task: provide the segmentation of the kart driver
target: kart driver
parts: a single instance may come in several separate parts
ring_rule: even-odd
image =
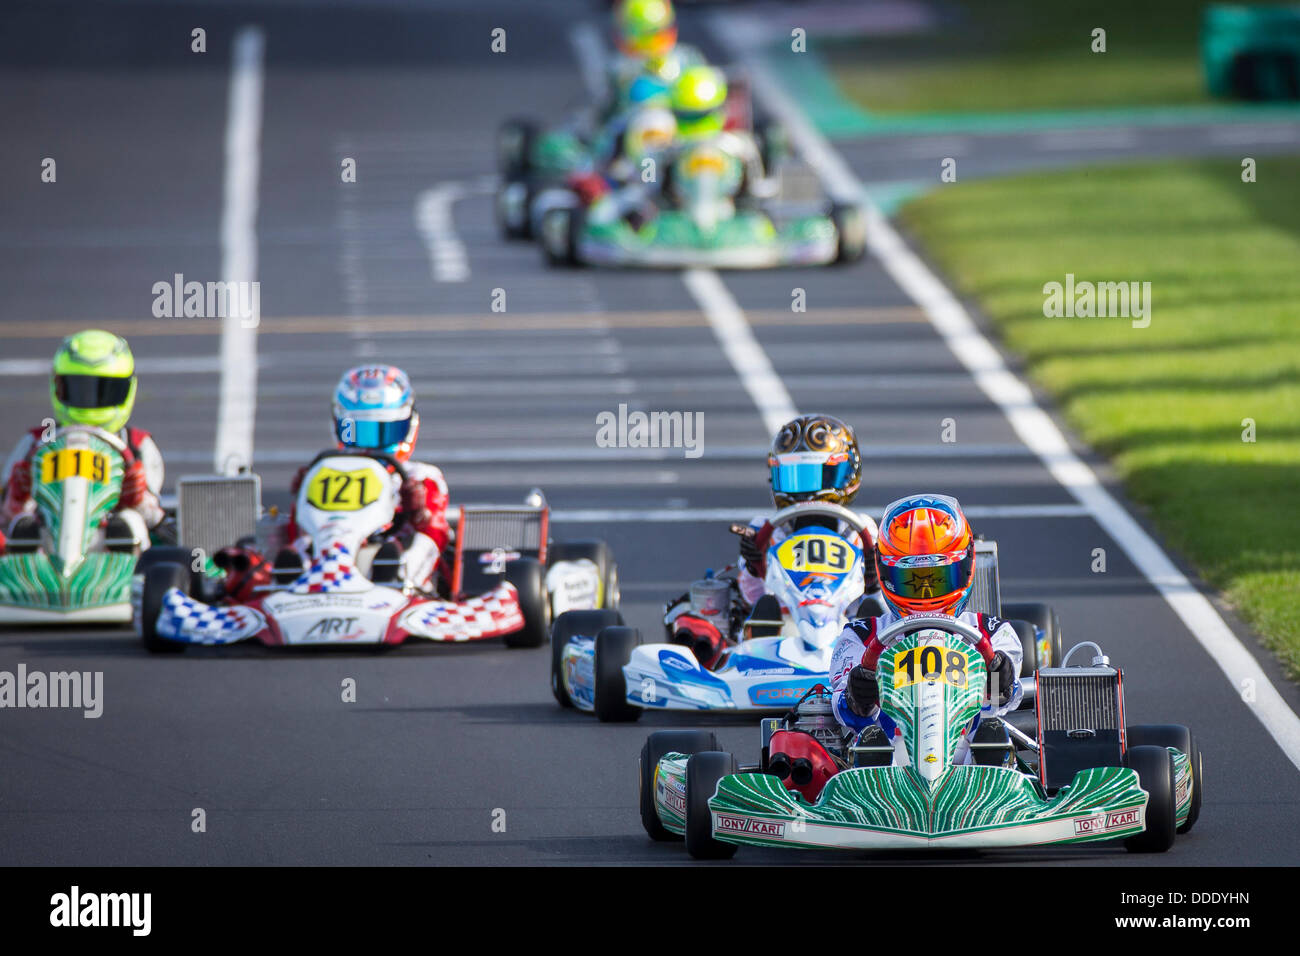
[[[158,497],[164,480],[164,459],[149,432],[126,425],[133,409],[137,385],[133,356],[126,340],[104,330],[84,330],[64,339],[53,358],[50,391],[55,423],[61,427],[75,425],[93,426],[117,435],[127,446],[119,498],[111,522],[125,522],[124,530],[109,530],[109,537],[133,537],[147,548],[150,528],[161,530],[166,516]],[[15,539],[36,537],[38,528],[33,497],[32,459],[37,448],[52,430],[41,424],[25,433],[11,452],[0,474],[0,553],[4,549],[6,534]]]
[[[411,459],[420,429],[414,393],[407,374],[395,366],[358,366],[344,373],[335,389],[332,405],[334,432],[339,448],[388,455],[400,462],[407,476],[395,490],[398,498],[394,522],[385,533],[388,556],[400,555],[401,577],[406,584],[430,590],[439,557],[451,538],[447,518],[448,488],[441,470],[433,465]],[[286,532],[299,556],[306,557],[312,541],[300,535],[293,515]],[[301,468],[290,485],[296,497],[307,468]]]
[[[879,689],[875,673],[861,665],[867,642],[880,631],[911,614],[945,614],[977,629],[989,638],[995,653],[988,671],[993,714],[999,716],[1018,707],[1024,693],[1018,679],[1023,656],[1022,643],[1011,624],[993,616],[965,610],[974,585],[975,557],[974,537],[957,500],[946,495],[922,494],[901,498],[886,509],[881,521],[876,547],[878,572],[886,613],[880,616],[851,620],[833,647],[830,672],[834,713],[845,729],[858,732],[876,724],[888,742],[894,738],[895,724],[879,707]],[[965,747],[959,748],[954,761],[961,764],[970,760],[968,733]]]
[[[629,92],[640,85],[650,85],[665,94],[686,69],[706,62],[695,48],[679,43],[674,9],[671,0],[619,0],[613,11],[613,38],[619,54],[610,63],[609,78],[610,100],[602,111],[606,119],[627,106]]]
[[[785,424],[775,437],[768,458],[769,480],[774,506],[781,509],[800,502],[821,501],[848,508],[858,493],[861,481],[861,457],[855,433],[851,426],[837,418],[822,413],[799,416]],[[774,528],[764,516],[752,520],[741,537],[738,585],[743,599],[754,606],[765,592],[766,554],[769,548],[786,537],[791,527],[824,524],[826,519],[811,517],[800,520],[799,525]],[[857,533],[844,526],[837,529],[864,552],[864,594],[877,595],[879,585],[875,570],[874,539],[863,541]],[[871,536],[876,533],[875,523],[868,515],[857,515]]]

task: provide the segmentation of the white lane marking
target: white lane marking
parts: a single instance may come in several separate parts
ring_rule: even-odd
[[[594,102],[603,102],[608,93],[608,79],[604,66],[606,56],[604,39],[599,28],[592,21],[583,21],[578,23],[571,29],[569,38],[579,64],[584,85]]]
[[[828,187],[862,199],[868,210],[868,247],[899,285],[924,310],[955,356],[968,368],[980,389],[1000,408],[1020,438],[1114,540],[1164,599],[1240,695],[1252,690],[1256,699],[1248,707],[1297,769],[1300,765],[1300,717],[1290,708],[1260,666],[1214,608],[1148,534],[1102,485],[1093,470],[1075,455],[1053,420],[1036,403],[1030,389],[1007,369],[998,350],[983,335],[957,299],[901,239],[888,220],[867,198],[864,188],[839,155],[784,92],[759,58],[742,49],[735,51],[751,70],[754,88],[787,129],[793,141],[824,178]],[[726,45],[727,31],[715,27],[726,19],[714,18],[715,34]]]
[[[756,509],[717,508],[665,509],[559,509],[551,511],[550,518],[557,522],[584,523],[629,522],[662,523],[705,522],[747,522],[752,519]],[[989,506],[973,505],[963,509],[971,519],[1013,519],[1059,517],[1073,518],[1090,517],[1088,510],[1078,505]],[[885,504],[857,509],[868,513],[882,513]]]
[[[1293,126],[1234,126],[1215,128],[1209,131],[1209,139],[1216,144],[1246,145],[1293,142],[1300,138],[1300,131]]]
[[[1116,129],[1092,129],[1046,132],[1037,136],[1032,140],[1034,148],[1043,151],[1063,151],[1100,149],[1121,149],[1133,147],[1138,141],[1137,132],[1131,128],[1120,128]]]
[[[259,27],[244,26],[234,36],[225,145],[225,169],[221,231],[223,281],[257,281],[258,257],[256,227],[262,115],[264,35]],[[257,375],[256,350],[256,321],[247,322],[232,314],[222,320],[220,392],[213,463],[216,473],[227,473],[252,464]]]
[[[432,275],[436,282],[465,282],[471,277],[466,249],[456,233],[452,213],[455,202],[467,195],[460,183],[446,183],[423,192],[417,197],[415,217],[417,227],[425,243],[430,258]]]
[[[682,461],[682,448],[601,448],[594,445],[562,446],[548,444],[541,446],[512,446],[500,448],[439,448],[433,444],[421,451],[428,460],[443,465],[462,463],[599,463],[616,465],[650,461]],[[866,457],[876,461],[953,458],[962,460],[1020,458],[1033,457],[1033,453],[1023,445],[923,445],[862,443]],[[706,444],[704,455],[682,467],[693,470],[712,464],[735,462],[751,463],[764,461],[768,451],[767,446],[738,446],[716,447]],[[287,447],[281,445],[259,453],[258,460],[260,464],[306,463],[320,449],[315,446]],[[200,453],[178,450],[168,453],[168,461],[201,461]],[[683,470],[684,476],[689,477],[692,471]]]
[[[704,269],[691,269],[683,272],[683,281],[705,315],[724,352],[759,411],[767,431],[775,435],[783,425],[798,414],[792,398],[756,338],[740,307],[715,271]]]

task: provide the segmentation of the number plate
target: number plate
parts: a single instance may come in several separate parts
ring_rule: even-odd
[[[836,575],[843,575],[852,569],[854,562],[854,550],[839,537],[831,534],[800,534],[781,543],[777,550],[777,559],[782,568],[790,572]]]
[[[107,455],[85,449],[72,449],[64,448],[44,453],[40,458],[40,481],[45,484],[52,484],[74,477],[78,477],[101,483],[107,482],[110,474],[110,462]]]
[[[963,689],[968,683],[968,657],[963,651],[943,646],[925,644],[895,652],[893,686],[899,688],[919,683],[942,683]]]
[[[326,467],[318,470],[312,478],[306,492],[306,499],[313,507],[325,511],[347,512],[361,510],[378,500],[381,489],[373,471],[366,469],[342,471]]]

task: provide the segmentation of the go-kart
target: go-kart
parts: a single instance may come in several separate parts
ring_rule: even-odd
[[[731,754],[720,751],[713,733],[675,731],[652,734],[641,752],[640,807],[644,829],[656,841],[684,836],[688,853],[697,858],[729,858],[739,845],[866,849],[918,848],[992,848],[1084,843],[1122,838],[1130,851],[1163,852],[1196,823],[1202,800],[1201,757],[1189,729],[1176,725],[1125,727],[1122,675],[1091,641],[1075,646],[1060,667],[1038,670],[1037,738],[994,716],[984,701],[991,644],[980,631],[944,615],[915,615],[886,628],[869,644],[864,665],[876,668],[882,711],[897,727],[891,740],[877,723],[856,734],[844,732],[832,714],[827,688],[817,687],[783,718],[763,721],[759,764],[740,768]],[[1071,656],[1089,646],[1096,652],[1088,665],[1070,666]]]
[[[842,523],[861,537],[866,530],[857,514],[830,503],[798,503],[775,513],[770,520],[774,527],[792,529],[789,536],[771,546],[767,551],[765,586],[773,600],[762,600],[754,613],[777,612],[772,618],[738,615],[734,581],[715,579],[724,599],[703,608],[676,603],[665,620],[670,642],[642,645],[639,631],[625,626],[616,611],[573,611],[557,618],[552,631],[552,690],[560,705],[594,713],[604,721],[636,720],[644,709],[763,711],[784,710],[811,687],[826,680],[832,646],[846,624],[848,610],[863,597],[864,568],[861,548],[835,529]]]
[[[151,546],[146,526],[132,510],[113,514],[120,492],[123,472],[132,452],[117,435],[91,426],[72,425],[55,430],[33,450],[33,491],[36,513],[19,518],[11,531],[5,553],[0,556],[0,623],[127,622],[131,617],[130,592],[131,576],[138,554]]]
[[[624,209],[617,194],[602,197],[587,208],[579,204],[555,205],[544,210],[540,219],[539,240],[547,263],[562,266],[597,265],[616,267],[756,269],[854,262],[865,253],[865,214],[860,206],[832,202],[824,213],[783,216],[773,206],[741,194],[744,177],[743,165],[733,156],[710,142],[685,147],[672,160],[650,215]]]
[[[256,586],[254,598],[240,603],[224,597],[222,580],[201,576],[183,529],[180,548],[155,550],[141,559],[135,578],[135,625],[146,647],[153,652],[178,651],[188,644],[226,644],[253,638],[267,645],[396,645],[412,636],[445,643],[501,637],[509,647],[532,647],[544,644],[552,615],[574,608],[616,608],[619,600],[617,569],[604,542],[594,541],[552,545],[548,540],[549,507],[536,490],[522,506],[462,505],[454,518],[454,548],[434,590],[405,581],[400,556],[389,543],[396,515],[396,492],[406,474],[400,462],[383,454],[323,451],[308,467],[300,484],[295,511],[299,530],[311,540],[309,565],[284,548],[276,557],[269,583]],[[217,565],[227,574],[265,563],[257,541],[247,537],[239,547],[217,553]],[[188,525],[183,499],[177,515],[182,529]]]

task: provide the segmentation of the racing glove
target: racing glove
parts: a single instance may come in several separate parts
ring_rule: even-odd
[[[22,511],[31,497],[32,484],[31,467],[30,462],[25,459],[16,463],[13,467],[7,484],[3,507],[4,513],[11,518]]]
[[[428,497],[425,482],[417,478],[408,478],[403,481],[400,491],[401,509],[407,521],[413,530],[436,540],[436,531],[434,527],[434,516],[428,505]]]
[[[760,578],[764,576],[765,555],[773,532],[773,526],[766,521],[758,530],[747,528],[745,533],[741,535],[739,548],[741,557],[745,565],[746,570],[752,575]]]
[[[859,716],[868,717],[879,702],[879,687],[874,673],[859,665],[853,668],[850,672],[845,693],[845,701],[851,711]]]
[[[124,470],[117,508],[136,508],[143,502],[148,490],[144,466],[142,462],[135,460],[127,464]]]
[[[1001,651],[996,651],[988,670],[988,676],[991,699],[993,686],[998,688],[998,704],[1003,707],[1010,699],[1014,690],[1015,674],[1012,662],[1008,656]]]

